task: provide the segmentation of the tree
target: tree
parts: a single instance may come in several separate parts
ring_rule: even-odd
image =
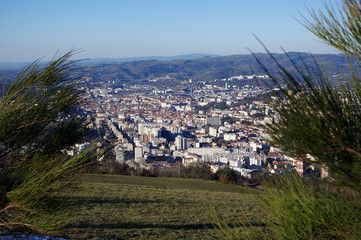
[[[218,180],[224,183],[236,183],[237,181],[237,174],[233,169],[227,168],[223,168],[218,170],[217,170],[215,174],[217,179]]]
[[[361,180],[361,80],[359,76],[361,55],[361,1],[349,0],[343,0],[342,5],[337,13],[331,5],[326,5],[326,14],[310,10],[311,20],[305,20],[305,26],[317,36],[349,57],[350,67],[350,75],[339,72],[342,78],[336,81],[315,62],[313,67],[302,63],[297,65],[293,59],[289,58],[294,67],[293,71],[283,67],[274,59],[279,68],[279,73],[271,73],[264,66],[265,70],[282,90],[277,94],[278,99],[272,103],[277,115],[273,123],[268,126],[273,142],[282,146],[285,151],[303,159],[304,161],[321,164],[329,169],[334,179],[333,184],[337,183],[338,187],[321,184],[321,185],[303,181],[298,176],[286,176],[270,181],[266,187],[269,191],[261,197],[272,220],[275,224],[272,228],[278,239],[359,239],[361,235],[359,224],[361,220],[361,204],[360,200]]]
[[[338,5],[338,9],[337,11],[330,5],[325,4],[326,13],[319,12],[318,13],[312,9],[310,11],[311,21],[304,17],[304,26],[319,38],[327,44],[336,48],[341,52],[346,54],[359,60],[361,59],[361,36],[360,32],[361,26],[361,2],[358,0],[341,0],[341,6]]]
[[[310,30],[323,40],[349,56],[350,62],[350,75],[340,73],[342,80],[337,83],[316,63],[311,67],[304,64],[296,64],[294,60],[289,58],[294,67],[293,71],[283,67],[274,59],[279,68],[279,73],[272,73],[264,67],[265,70],[282,90],[278,94],[278,100],[273,102],[273,107],[278,116],[272,124],[268,125],[274,143],[281,145],[286,151],[307,161],[321,164],[329,169],[335,179],[343,185],[347,185],[360,190],[361,177],[361,80],[358,74],[360,65],[351,64],[351,61],[361,61],[361,16],[360,1],[348,0],[343,0],[338,16],[331,6],[326,5],[327,15],[321,13],[317,14],[312,9],[311,15],[314,22],[306,20],[305,24]],[[311,155],[314,159],[307,158],[307,154]]]
[[[279,68],[278,73],[271,72],[256,58],[264,70],[281,90],[275,93],[278,99],[272,102],[276,115],[273,123],[267,126],[273,142],[281,146],[289,155],[293,155],[301,158],[305,161],[321,164],[329,169],[334,179],[331,183],[318,182],[313,179],[302,179],[297,175],[289,175],[277,176],[263,182],[266,192],[260,194],[260,199],[269,220],[268,226],[257,233],[249,234],[247,222],[242,222],[238,225],[244,235],[234,234],[228,234],[234,232],[222,219],[217,221],[221,231],[236,239],[361,239],[361,203],[360,199],[361,181],[361,80],[359,76],[361,55],[361,1],[351,0],[342,0],[337,13],[331,5],[326,5],[326,13],[310,10],[311,20],[305,19],[304,25],[317,36],[349,57],[350,65],[350,75],[339,72],[343,79],[337,82],[314,61],[314,66],[308,66],[301,60],[299,65],[295,59],[289,58],[295,69],[287,69],[280,64],[273,55],[269,53]]]
[[[82,139],[85,135],[86,131],[84,120],[78,113],[77,107],[81,101],[83,92],[79,90],[78,79],[75,70],[75,62],[68,59],[74,54],[70,51],[64,55],[51,61],[42,68],[38,60],[26,68],[6,87],[3,86],[0,98],[0,231],[4,232],[11,231],[20,231],[24,232],[33,231],[51,231],[56,229],[56,220],[47,218],[57,210],[52,204],[53,195],[65,187],[72,181],[77,170],[92,162],[98,154],[103,154],[93,146],[78,155],[71,157],[64,153],[66,149]]]

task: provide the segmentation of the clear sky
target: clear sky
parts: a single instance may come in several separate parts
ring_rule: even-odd
[[[0,61],[32,61],[41,57],[52,57],[57,51],[64,53],[71,49],[84,49],[82,53],[78,54],[76,58],[111,58],[153,56],[170,56],[195,53],[201,53],[222,55],[243,54],[249,53],[246,47],[255,52],[262,52],[263,48],[251,34],[256,34],[272,52],[281,52],[281,46],[287,51],[299,51],[317,53],[336,53],[333,49],[322,43],[299,23],[295,19],[303,20],[299,12],[307,16],[306,8],[323,9],[322,0],[0,0]]]

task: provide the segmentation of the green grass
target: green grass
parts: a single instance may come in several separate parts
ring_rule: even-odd
[[[251,224],[250,228],[255,230],[264,224],[264,220],[260,213],[259,205],[256,200],[257,191],[250,189],[208,181],[188,179],[156,178],[105,175],[84,175],[80,180],[80,187],[64,193],[61,197],[61,201],[72,204],[72,210],[68,213],[69,222],[64,231],[64,236],[73,239],[214,239],[218,237],[219,232],[214,223],[214,208],[220,216],[226,217],[227,221],[232,222],[246,217]]]

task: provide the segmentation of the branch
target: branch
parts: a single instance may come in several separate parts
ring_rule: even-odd
[[[11,204],[9,205],[4,208],[0,210],[0,213],[7,211],[9,209],[19,207],[21,206],[15,204]]]
[[[11,225],[18,225],[25,226],[30,228],[34,226],[33,225],[24,223],[0,223],[0,227],[7,227]]]
[[[346,151],[352,153],[361,158],[361,153],[349,147],[344,147]]]
[[[340,147],[332,148],[331,148],[325,151],[328,152],[340,151],[344,150],[350,153],[354,154],[359,157],[361,158],[361,153],[349,147],[345,146],[342,146],[344,145],[339,142],[341,141],[336,141],[332,139],[325,134],[323,134],[324,138],[329,142],[334,144],[341,145]]]

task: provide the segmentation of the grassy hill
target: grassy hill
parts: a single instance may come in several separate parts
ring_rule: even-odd
[[[258,191],[220,183],[199,180],[187,179],[154,178],[107,175],[85,175],[81,178],[78,189],[66,192],[60,199],[64,202],[70,203],[73,207],[68,215],[69,223],[64,231],[65,236],[72,239],[215,239],[219,233],[214,224],[213,209],[221,216],[227,217],[227,221],[235,221],[246,216],[251,224],[250,231],[259,230],[265,223],[264,217],[259,213],[260,207],[256,200]]]

